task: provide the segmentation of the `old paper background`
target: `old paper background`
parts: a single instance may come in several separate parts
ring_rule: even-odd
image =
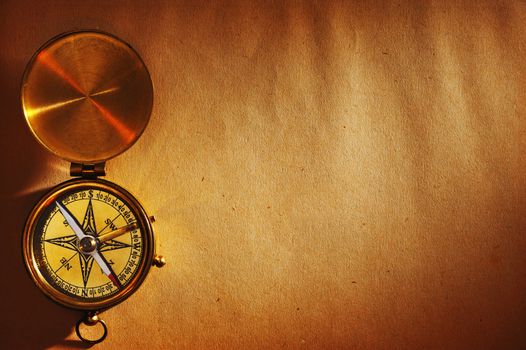
[[[52,304],[36,289],[24,271],[19,244],[25,217],[42,192],[67,179],[68,163],[49,155],[33,139],[23,120],[19,103],[19,85],[25,64],[42,43],[59,33],[76,29],[102,29],[123,38],[139,51],[150,70],[155,89],[155,103],[151,123],[137,145],[107,164],[108,178],[134,192],[157,219],[158,250],[169,260],[165,269],[153,270],[140,290],[126,302],[102,314],[111,331],[101,348],[209,349],[260,348],[452,349],[519,348],[526,345],[525,129],[526,77],[526,2],[418,1],[407,3],[309,1],[273,2],[42,1],[17,0],[0,3],[0,142],[2,153],[1,212],[2,232],[1,256],[0,341],[3,348],[46,348],[79,347],[72,328],[80,314]]]

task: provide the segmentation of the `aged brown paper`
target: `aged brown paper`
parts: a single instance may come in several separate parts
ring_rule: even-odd
[[[169,261],[165,268],[152,271],[141,289],[124,303],[102,314],[111,330],[102,348],[212,349],[335,349],[449,349],[518,348],[526,344],[525,181],[526,2],[337,2],[331,1],[251,2],[40,2],[4,1],[0,6],[1,47],[0,62],[1,105],[2,189],[2,279],[0,342],[11,348],[75,347],[73,325],[80,315],[46,301],[26,275],[19,249],[24,219],[43,191],[68,178],[68,164],[47,154],[32,138],[23,120],[18,98],[19,84],[25,64],[42,43],[57,34],[74,29],[100,29],[119,36],[136,48],[149,68],[156,92],[152,120],[141,140],[128,151],[107,164],[108,179],[130,189],[155,217],[159,251]]]

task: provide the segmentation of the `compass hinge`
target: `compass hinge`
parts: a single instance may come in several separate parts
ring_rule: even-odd
[[[105,167],[105,162],[100,162],[102,163],[91,164],[71,163],[70,170],[70,176],[78,176],[88,178],[95,178],[99,176],[106,176]]]

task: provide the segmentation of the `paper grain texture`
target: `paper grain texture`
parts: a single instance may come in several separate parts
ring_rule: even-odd
[[[24,66],[40,45],[57,34],[76,29],[100,29],[121,37],[139,51],[150,71],[155,89],[154,108],[150,124],[136,146],[107,163],[108,178],[133,192],[155,218],[159,252],[167,258],[166,268],[153,270],[135,296],[102,314],[109,327],[109,336],[99,349],[518,349],[526,346],[525,126],[526,80],[526,3],[481,1],[378,2],[292,1],[159,2],[135,1],[34,2],[17,0],[0,3],[0,83],[2,171],[0,211],[2,222],[1,268],[2,282],[0,342],[3,348],[78,348],[73,327],[80,314],[52,304],[36,289],[24,270],[20,246],[24,221],[32,206],[46,190],[68,178],[68,163],[49,155],[32,137],[20,111],[19,90]]]

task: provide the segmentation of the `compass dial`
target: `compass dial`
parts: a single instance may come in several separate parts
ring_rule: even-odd
[[[91,309],[109,306],[119,302],[131,293],[142,281],[152,261],[153,236],[149,220],[141,206],[128,192],[112,183],[100,180],[75,180],[63,184],[46,195],[34,209],[26,227],[24,246],[27,266],[37,285],[51,298],[67,306],[82,309]]]

